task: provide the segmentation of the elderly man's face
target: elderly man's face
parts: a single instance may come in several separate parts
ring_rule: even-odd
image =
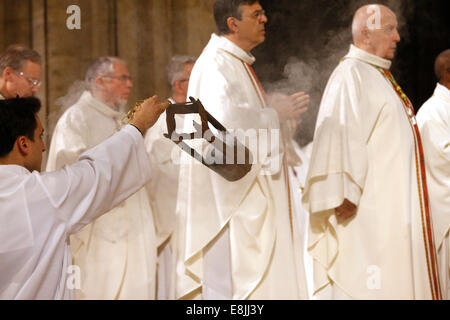
[[[24,62],[24,64],[20,70],[14,70],[8,67],[8,76],[6,80],[6,98],[14,98],[18,96],[23,98],[32,96],[38,91],[40,82],[41,74],[41,65],[28,60]]]
[[[241,20],[236,19],[236,23],[238,27],[238,35],[240,39],[248,43],[251,49],[264,42],[265,38],[265,25],[268,20],[262,7],[258,2],[257,2],[252,5],[240,5]]]
[[[127,67],[121,62],[116,62],[114,65],[114,72],[110,74],[102,76],[104,81],[102,87],[106,101],[104,101],[108,103],[113,106],[117,109],[119,109],[125,106],[127,101],[130,94],[130,91],[133,85],[131,79],[130,74]]]
[[[398,32],[398,22],[395,14],[391,11],[385,11],[382,15],[381,24],[381,28],[370,31],[369,38],[370,44],[374,53],[378,56],[382,58],[390,60],[394,58],[397,48],[397,44],[400,40],[400,36]]]

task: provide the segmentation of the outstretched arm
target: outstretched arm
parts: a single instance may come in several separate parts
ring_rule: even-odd
[[[157,104],[157,96],[147,100],[139,107],[134,116],[131,123],[135,128],[129,125],[110,138],[84,153],[77,162],[72,165],[64,167],[60,170],[42,175],[38,177],[41,185],[59,213],[55,218],[60,222],[65,221],[68,232],[73,233],[99,216],[108,211],[140,189],[151,179],[151,168],[147,156],[142,136],[138,130],[143,134],[155,123],[159,116],[167,107],[168,103]]]

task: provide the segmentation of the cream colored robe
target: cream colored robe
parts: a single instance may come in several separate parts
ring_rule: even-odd
[[[204,272],[216,272],[211,276],[231,288],[230,299],[295,299],[306,298],[306,285],[298,266],[300,252],[294,248],[299,245],[298,231],[289,205],[285,171],[282,164],[283,149],[275,138],[269,151],[261,154],[249,173],[238,182],[230,182],[197,162],[191,161],[189,155],[182,154],[189,163],[180,165],[179,195],[177,206],[177,265],[176,298],[200,298],[205,277]],[[264,97],[249,67],[256,59],[225,38],[213,34],[208,44],[194,66],[190,80],[188,95],[200,99],[207,110],[228,129],[262,129],[269,133],[280,128],[277,113],[265,105]],[[214,261],[217,265],[229,270],[223,274],[218,269],[203,264],[205,255],[217,245],[218,240],[224,249],[221,261]],[[192,117],[187,116],[184,132],[192,132]],[[196,148],[206,144],[191,143]],[[250,148],[254,156],[260,151]],[[262,174],[266,170],[273,174]],[[290,229],[294,230],[294,241]],[[225,279],[231,274],[231,280]]]
[[[426,157],[427,175],[427,179],[429,190],[431,210],[433,214],[434,228],[439,257],[442,289],[445,298],[450,300],[450,238],[449,234],[450,226],[450,90],[444,86],[437,84],[434,94],[421,108],[418,113],[417,118],[423,140],[424,150]]]
[[[431,299],[436,291],[436,262],[432,263],[430,258],[435,252],[430,240],[432,225],[423,225],[424,218],[422,178],[418,166],[418,142],[411,123],[403,104],[390,83],[375,66],[389,70],[391,62],[351,46],[349,53],[331,75],[323,96],[317,122],[311,161],[303,201],[311,214],[310,251],[314,259],[315,292],[332,284],[348,297],[354,299]],[[346,221],[339,221],[333,211],[347,199],[358,206],[356,216]]]
[[[181,149],[163,135],[168,132],[166,122],[166,114],[163,113],[153,127],[149,129],[146,135],[145,142],[148,154],[152,164],[153,172],[152,179],[147,186],[147,190],[155,220],[155,225],[158,247],[157,286],[157,300],[174,299],[174,257],[173,255],[175,243],[172,236],[176,226],[176,215],[175,211],[178,191],[179,160]],[[183,124],[182,118],[177,115],[177,128],[182,128]],[[173,99],[169,99],[170,103],[175,103]]]
[[[301,264],[304,265],[305,275],[308,291],[308,298],[311,299],[314,291],[313,276],[313,261],[307,249],[309,225],[309,214],[302,204],[302,200],[310,159],[312,147],[312,142],[308,145],[302,148],[294,141],[292,142],[298,161],[289,163],[289,174],[292,206],[295,213],[296,221],[298,225],[299,235],[301,240],[300,242]],[[295,159],[295,157],[291,157],[291,159]]]
[[[156,241],[152,212],[145,189],[141,189],[128,199],[100,218],[85,227],[78,233],[71,237],[72,251],[74,263],[81,268],[81,290],[76,291],[76,299],[154,299],[155,295]],[[47,171],[54,171],[66,164],[74,163],[81,153],[105,140],[119,129],[123,113],[115,111],[93,97],[87,90],[80,98],[78,102],[67,110],[59,120],[53,134],[47,166]],[[116,152],[122,152],[118,148]]]

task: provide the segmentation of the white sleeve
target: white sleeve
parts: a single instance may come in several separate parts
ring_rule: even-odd
[[[254,129],[279,128],[279,123],[278,116],[275,110],[270,108],[258,109],[249,104],[246,91],[248,88],[240,82],[236,76],[227,74],[227,75],[216,66],[213,66],[203,69],[199,79],[190,79],[195,83],[189,86],[188,96],[192,96],[200,100],[207,111],[218,121],[228,129],[235,129],[240,128],[245,130],[250,129]]]
[[[143,187],[151,179],[151,167],[146,152],[142,136],[137,129],[129,124],[119,132],[94,148],[84,153],[74,165],[65,166],[60,170],[38,176],[38,180],[58,213],[57,219],[65,221],[67,225],[67,231],[72,234],[102,214],[107,212]]]
[[[367,103],[360,91],[360,83],[358,73],[351,69],[344,74],[342,70],[333,74],[324,93],[316,126],[312,156],[303,199],[304,206],[312,213],[324,211],[336,208],[346,199],[358,206],[366,178],[368,162],[366,143],[366,131],[370,131],[370,128],[365,128],[363,124],[365,123],[364,108]]]

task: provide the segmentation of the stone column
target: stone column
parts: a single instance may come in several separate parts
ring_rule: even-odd
[[[24,0],[20,1],[14,0],[0,0],[0,49],[2,51],[12,44],[20,44],[30,46],[32,41],[32,37],[31,20],[32,14],[31,10],[32,2],[31,0]]]
[[[34,49],[40,53],[43,59],[42,84],[37,96],[42,101],[41,119],[46,129],[46,141],[48,146],[55,125],[64,110],[60,103],[60,98],[66,95],[74,82],[83,80],[89,64],[97,57],[107,55],[118,56],[126,61],[135,84],[130,97],[130,106],[139,100],[157,93],[161,99],[169,97],[170,91],[167,79],[167,65],[172,55],[177,54],[198,56],[208,41],[211,33],[215,31],[215,27],[212,10],[214,0],[28,0],[0,0],[0,51],[14,43],[21,43]],[[78,5],[81,10],[81,30],[69,30],[66,26],[66,20],[71,15],[66,12],[69,5]]]

